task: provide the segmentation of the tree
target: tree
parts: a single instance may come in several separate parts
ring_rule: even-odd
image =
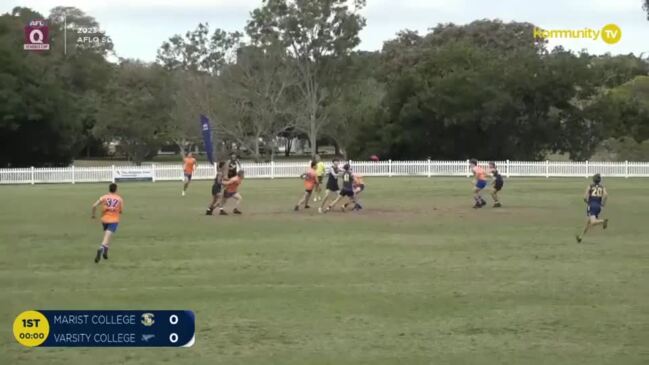
[[[327,61],[333,58],[344,57],[360,43],[359,33],[365,24],[365,19],[357,12],[365,6],[365,0],[348,1],[344,0],[264,0],[262,7],[254,10],[246,27],[246,32],[251,37],[252,45],[262,48],[277,46],[285,49],[294,59],[293,63],[299,78],[298,86],[300,98],[295,103],[301,106],[297,119],[298,127],[308,134],[313,154],[315,154],[318,136],[330,120],[324,108],[335,92],[335,82],[331,82],[331,76],[335,76],[337,72],[329,66],[336,64]],[[349,8],[348,3],[353,4],[353,9]]]
[[[61,49],[62,24],[50,20],[50,38],[51,50],[47,52],[26,52],[22,50],[23,28],[30,20],[43,19],[43,16],[27,8],[17,7],[11,13],[0,16],[0,59],[2,66],[0,73],[0,131],[1,151],[0,164],[16,166],[25,165],[67,165],[75,155],[89,143],[86,130],[93,125],[95,112],[93,101],[101,90],[103,82],[108,79],[110,70],[106,61],[93,50],[84,51],[83,57],[75,58],[65,58]]]
[[[361,127],[372,123],[383,110],[381,103],[385,96],[385,85],[377,80],[378,70],[380,66],[380,56],[378,52],[355,52],[345,59],[345,64],[340,66],[341,74],[339,86],[342,91],[325,107],[331,119],[330,125],[323,131],[324,135],[334,142],[336,149],[336,155],[343,154],[355,158],[366,158],[372,154],[372,141]]]
[[[174,87],[172,104],[174,108],[170,109],[169,124],[166,129],[167,138],[175,143],[183,153],[186,149],[200,140],[200,133],[198,119],[201,114],[208,116],[212,121],[216,120],[216,109],[218,93],[218,76],[227,65],[236,61],[236,52],[241,45],[241,33],[237,32],[229,33],[221,29],[216,29],[210,34],[209,25],[200,23],[195,30],[186,32],[185,36],[175,35],[162,44],[158,52],[157,63],[173,74],[173,81]],[[217,126],[221,126],[223,121],[217,121]]]
[[[452,25],[439,26],[422,38],[411,32],[402,33],[396,41],[387,43],[384,49],[384,74],[387,90],[383,103],[386,109],[383,117],[375,118],[382,124],[363,129],[381,140],[379,153],[394,158],[419,158],[423,157],[462,159],[471,157],[495,159],[539,159],[549,151],[566,149],[572,139],[566,137],[566,144],[557,143],[565,138],[562,133],[572,131],[561,126],[584,118],[572,104],[570,100],[588,97],[592,90],[587,58],[559,49],[547,53],[542,42],[529,42],[533,25],[526,23],[510,23],[479,21],[460,27]]]
[[[218,28],[210,35],[210,31],[208,23],[200,23],[195,30],[186,32],[184,37],[177,34],[173,36],[162,44],[158,51],[157,58],[157,62],[164,66],[167,70],[181,70],[195,72],[204,72],[215,76],[219,71],[227,62],[235,57],[235,53],[241,41],[242,34],[239,32],[234,32],[230,33]]]
[[[202,140],[199,121],[199,115],[204,114],[214,121],[216,117],[216,111],[218,87],[217,79],[205,73],[199,73],[182,70],[173,70],[170,75],[172,85],[171,94],[172,101],[169,110],[168,124],[165,131],[167,139],[177,145],[182,154]]]
[[[649,76],[638,76],[632,80],[611,90],[597,100],[591,107],[589,111],[594,119],[600,122],[605,132],[605,136],[618,138],[629,137],[638,142],[642,142],[649,139]]]
[[[160,147],[166,140],[166,128],[168,124],[169,110],[171,103],[170,95],[167,91],[170,83],[168,74],[158,65],[149,65],[136,61],[125,60],[118,66],[116,78],[110,83],[106,94],[102,99],[98,114],[98,122],[94,129],[95,135],[106,140],[117,142],[121,151],[125,153],[129,160],[133,161],[137,164],[141,163],[145,158],[155,154]]]
[[[48,18],[51,41],[57,43],[57,47],[53,47],[50,51],[56,61],[56,74],[70,89],[79,107],[76,116],[82,120],[83,130],[78,137],[85,155],[89,155],[92,151],[101,153],[104,148],[101,140],[98,139],[91,133],[96,121],[99,100],[113,74],[113,69],[106,59],[110,55],[114,56],[113,44],[108,34],[101,30],[101,26],[93,17],[74,7],[64,7],[60,6],[52,9]],[[67,26],[67,53],[62,46],[66,24]]]
[[[294,127],[288,111],[291,107],[288,98],[289,90],[297,83],[294,74],[287,62],[287,58],[282,48],[268,48],[264,49],[248,46],[240,49],[238,54],[237,63],[225,68],[220,78],[220,95],[224,102],[216,113],[221,122],[217,125],[226,135],[234,139],[251,150],[256,160],[260,160],[261,154],[260,148],[262,141],[270,145],[279,133],[290,128]]]

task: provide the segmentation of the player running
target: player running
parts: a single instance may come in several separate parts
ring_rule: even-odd
[[[106,260],[108,259],[108,251],[111,238],[116,231],[120,220],[120,216],[123,211],[123,200],[117,193],[117,186],[114,182],[109,185],[109,193],[102,196],[93,204],[91,218],[95,219],[96,208],[100,205],[102,206],[102,215],[101,220],[104,233],[102,241],[94,260],[98,264],[102,257]]]
[[[326,212],[330,211],[341,199],[346,198],[346,204],[340,209],[344,212],[346,208],[345,208],[350,202],[354,203],[355,208],[357,204],[355,197],[353,186],[353,182],[354,180],[350,165],[348,163],[343,166],[343,170],[342,179],[343,185],[338,197],[327,207]]]
[[[305,190],[303,195],[294,208],[294,211],[299,211],[300,205],[304,204],[304,208],[307,209],[311,207],[308,204],[313,191],[319,184],[316,171],[317,163],[316,161],[311,161],[309,170],[302,174],[300,178],[304,180],[304,186]]]
[[[184,184],[182,192],[182,196],[186,196],[186,191],[192,179],[193,174],[197,166],[197,162],[192,153],[188,152],[183,160]]]
[[[339,165],[339,161],[336,157],[332,161],[332,165],[328,169],[326,173],[327,180],[326,183],[326,190],[321,205],[318,209],[319,213],[323,213],[323,211],[328,200],[333,196],[337,194],[340,189],[339,187],[338,180],[340,173]]]
[[[607,200],[608,194],[606,188],[601,183],[601,175],[598,173],[593,176],[593,183],[587,187],[584,197],[584,201],[587,205],[587,215],[588,219],[581,235],[577,235],[576,239],[579,244],[582,241],[583,237],[591,227],[602,225],[602,229],[606,229],[608,225],[608,219],[599,219],[599,215]]]
[[[489,168],[491,175],[492,173],[493,179],[492,190],[491,195],[494,201],[493,207],[496,208],[502,207],[498,197],[498,194],[502,189],[504,185],[504,181],[502,176],[497,169],[495,162],[491,161],[493,162],[489,162]]]
[[[220,205],[222,198],[222,188],[224,176],[224,172],[225,162],[220,161],[217,166],[217,172],[211,189],[212,197],[212,201],[208,207],[205,214],[208,215],[212,215],[215,208]]]
[[[233,210],[233,214],[239,215],[243,213],[238,209],[240,205],[242,200],[242,196],[238,193],[238,189],[242,182],[244,178],[244,170],[238,170],[237,175],[227,180],[223,181],[223,185],[225,186],[225,191],[223,195],[222,202],[220,205],[220,215],[227,215],[224,209],[226,204],[229,199],[235,199],[235,206]]]
[[[471,171],[473,172],[474,176],[474,199],[475,203],[473,208],[481,208],[488,203],[481,197],[481,192],[487,185],[486,175],[485,171],[482,167],[478,166],[478,163],[476,159],[471,159],[470,162]]]
[[[315,194],[313,201],[315,202],[324,198],[320,195],[322,195],[322,191],[321,187],[323,182],[324,177],[326,168],[324,163],[319,155],[315,155],[315,160],[317,164],[315,169],[318,183],[315,188]]]

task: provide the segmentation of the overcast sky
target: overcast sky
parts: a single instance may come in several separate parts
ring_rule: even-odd
[[[368,23],[361,35],[362,42],[359,48],[365,50],[377,50],[381,48],[383,41],[393,38],[396,32],[405,28],[425,33],[427,29],[441,23],[465,24],[477,19],[500,19],[504,21],[526,21],[546,29],[599,29],[607,23],[616,23],[623,31],[621,41],[614,45],[607,45],[601,40],[587,40],[583,39],[551,41],[551,45],[560,44],[569,49],[578,50],[584,49],[597,54],[609,52],[615,54],[635,53],[649,55],[649,23],[641,6],[643,0],[545,0],[541,1],[513,0],[367,0],[367,6],[363,11]],[[242,30],[251,10],[261,5],[261,0],[34,0],[27,1],[13,0],[1,0],[0,13],[9,12],[14,6],[23,6],[32,8],[47,16],[50,9],[58,5],[75,6],[97,19],[101,26],[113,40],[118,56],[153,61],[160,44],[172,35],[194,29],[199,22],[208,22],[212,29],[218,27],[229,31]]]

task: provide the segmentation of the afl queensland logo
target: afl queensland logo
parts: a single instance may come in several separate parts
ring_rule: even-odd
[[[49,50],[50,46],[48,42],[49,38],[48,27],[45,20],[32,20],[24,29],[24,50],[37,51]]]
[[[144,326],[148,327],[152,326],[155,322],[154,318],[154,314],[150,313],[143,313],[141,316],[141,322]]]

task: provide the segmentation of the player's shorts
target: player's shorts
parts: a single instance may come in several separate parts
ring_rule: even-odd
[[[107,231],[107,230],[113,233],[115,233],[117,229],[118,225],[118,223],[102,223],[103,229],[103,231]]]
[[[487,181],[485,180],[478,180],[476,183],[475,187],[480,190],[485,188],[487,185]]]
[[[494,189],[497,191],[499,191],[503,188],[504,184],[505,183],[501,180],[499,181],[497,180],[494,185]]]
[[[358,192],[360,192],[364,191],[365,185],[363,184],[359,184],[361,185],[357,185],[353,188]]]
[[[339,186],[337,182],[338,181],[330,182],[328,180],[327,184],[326,189],[332,192],[336,192],[340,190]]]
[[[212,185],[211,191],[213,196],[216,195],[220,194],[222,189],[222,185],[216,183]]]
[[[309,189],[305,189],[305,192],[309,194],[311,194],[313,192],[313,188]]]
[[[187,181],[191,181],[192,179],[192,173],[184,173],[184,176]]]
[[[589,203],[587,209],[587,216],[589,217],[594,216],[595,218],[599,218],[599,214],[601,213],[601,205],[596,203]]]
[[[342,189],[340,192],[340,196],[347,197],[353,197],[354,195],[354,194],[353,190]]]
[[[238,193],[236,192],[231,192],[225,191],[224,194],[224,198],[230,198],[236,195]]]

